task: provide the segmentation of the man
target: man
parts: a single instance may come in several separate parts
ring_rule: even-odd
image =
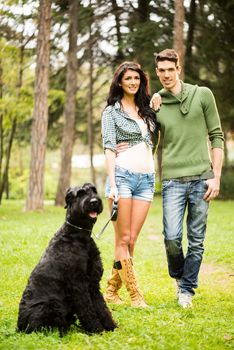
[[[187,84],[179,79],[181,69],[177,52],[172,49],[165,49],[156,56],[156,73],[163,87],[159,92],[161,99],[161,107],[157,115],[158,120],[161,125],[161,134],[163,142],[162,169],[163,223],[163,230],[169,273],[172,278],[176,279],[178,304],[184,308],[191,307],[194,290],[198,285],[198,276],[204,250],[203,244],[205,235],[209,202],[219,195],[220,182],[223,154],[223,134],[221,129],[219,117],[213,94],[208,88]],[[182,246],[183,220],[187,208],[187,229],[188,247],[186,256],[184,256]],[[152,101],[154,106],[158,103],[156,98]],[[208,145],[208,137],[210,142],[210,153]]]

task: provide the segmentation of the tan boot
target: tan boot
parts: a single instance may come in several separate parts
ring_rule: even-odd
[[[142,293],[139,288],[136,278],[135,270],[134,270],[131,259],[125,259],[120,261],[121,267],[118,271],[122,281],[125,285],[130,296],[132,306],[137,307],[148,307],[148,306],[145,301]]]
[[[123,304],[123,302],[119,296],[117,292],[121,288],[122,284],[122,281],[120,277],[117,269],[113,267],[112,270],[112,274],[108,280],[107,285],[106,291],[104,295],[104,298],[107,303],[118,304]]]

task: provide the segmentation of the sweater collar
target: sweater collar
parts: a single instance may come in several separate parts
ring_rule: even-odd
[[[181,81],[182,90],[181,97],[180,99],[172,94],[172,93],[165,89],[160,90],[159,93],[161,95],[163,104],[180,104],[180,110],[183,115],[185,115],[189,112],[190,108],[193,98],[198,86],[185,83]]]

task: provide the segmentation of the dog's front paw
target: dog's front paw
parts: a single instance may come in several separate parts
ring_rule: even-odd
[[[89,333],[101,333],[105,330],[104,327],[100,326],[99,327],[91,328],[87,330]]]
[[[103,322],[103,327],[104,327],[106,331],[114,331],[114,329],[118,328],[118,326],[114,320],[110,320],[107,322]]]
[[[85,327],[85,331],[89,332],[90,333],[100,333],[104,331],[105,329],[101,323],[96,323]]]

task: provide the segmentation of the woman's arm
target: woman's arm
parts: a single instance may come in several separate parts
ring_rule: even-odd
[[[109,194],[109,198],[113,199],[117,199],[118,194],[117,193],[117,189],[115,181],[115,160],[117,151],[116,150],[116,133],[115,124],[111,108],[111,106],[108,106],[104,111],[102,115],[102,131],[103,145],[105,156],[106,162],[106,166],[108,177],[109,175],[111,189]]]
[[[110,186],[111,187],[110,189],[109,198],[118,200],[118,191],[116,186],[115,177],[115,163],[116,155],[113,151],[109,149],[105,149],[106,166],[108,175],[109,176]]]

